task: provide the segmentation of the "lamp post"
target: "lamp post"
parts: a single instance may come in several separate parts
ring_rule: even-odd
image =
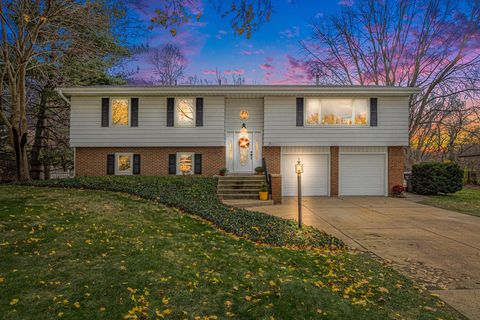
[[[295,171],[297,175],[298,191],[298,226],[301,230],[302,226],[302,206],[301,199],[302,201],[301,186],[301,175],[303,172],[303,165],[300,160],[300,157],[295,165]]]

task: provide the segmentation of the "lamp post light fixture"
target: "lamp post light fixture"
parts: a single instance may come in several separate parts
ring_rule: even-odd
[[[301,184],[301,175],[303,172],[303,165],[300,160],[300,157],[295,165],[295,171],[297,175],[298,191],[298,226],[300,230],[302,227],[302,203]]]

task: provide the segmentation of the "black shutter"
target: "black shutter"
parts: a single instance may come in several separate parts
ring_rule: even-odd
[[[377,114],[377,106],[378,102],[377,98],[371,98],[370,101],[370,126],[377,126],[378,119]]]
[[[195,154],[194,157],[194,174],[198,174],[198,175],[202,174],[202,154]]]
[[[137,98],[131,98],[131,127],[138,127],[138,113],[139,99]]]
[[[304,98],[296,98],[296,126],[299,127],[303,127],[304,125]]]
[[[174,125],[174,98],[167,98],[167,127],[173,127]]]
[[[113,154],[108,154],[107,157],[107,175],[113,175],[115,172],[115,155]]]
[[[140,174],[140,154],[134,154],[133,157],[133,174],[136,175]]]
[[[168,172],[171,175],[175,175],[176,173],[176,154],[169,154]]]
[[[101,126],[104,127],[108,127],[109,125],[109,98],[102,98],[102,102],[101,119]]]
[[[196,126],[198,127],[202,127],[203,125],[203,105],[204,99],[202,98],[196,98]]]

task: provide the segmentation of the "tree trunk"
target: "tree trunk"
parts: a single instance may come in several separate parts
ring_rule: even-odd
[[[40,179],[40,174],[42,170],[42,164],[40,158],[41,151],[43,147],[44,137],[44,133],[46,122],[46,110],[47,108],[45,91],[42,91],[40,95],[41,96],[39,105],[39,109],[37,115],[37,120],[35,128],[35,134],[31,152],[30,156],[30,166],[31,164],[30,172],[31,178],[36,180]]]
[[[16,165],[17,181],[23,181],[30,180],[29,169],[29,165],[26,147],[27,141],[27,134],[25,133],[19,135],[17,130],[13,126],[11,129],[12,143],[14,148]]]

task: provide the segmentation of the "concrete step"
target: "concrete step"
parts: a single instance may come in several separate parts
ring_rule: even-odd
[[[234,175],[230,176],[226,175],[228,176],[220,176],[218,177],[219,181],[236,180],[242,181],[245,180],[260,180],[264,181],[265,180],[265,176],[261,175],[254,175],[242,176]]]
[[[259,198],[259,194],[257,193],[244,193],[246,194],[240,193],[231,194],[225,193],[217,193],[218,197],[222,199],[257,199]]]
[[[219,188],[220,187],[240,187],[238,188],[245,187],[259,187],[265,182],[225,182],[222,182],[218,183]]]
[[[231,206],[242,208],[254,207],[265,206],[269,206],[273,205],[273,200],[261,201],[263,200],[238,199],[234,199],[236,200],[224,200],[223,202],[228,205]]]
[[[258,194],[259,190],[258,188],[256,189],[220,189],[220,187],[217,191],[217,194]]]

